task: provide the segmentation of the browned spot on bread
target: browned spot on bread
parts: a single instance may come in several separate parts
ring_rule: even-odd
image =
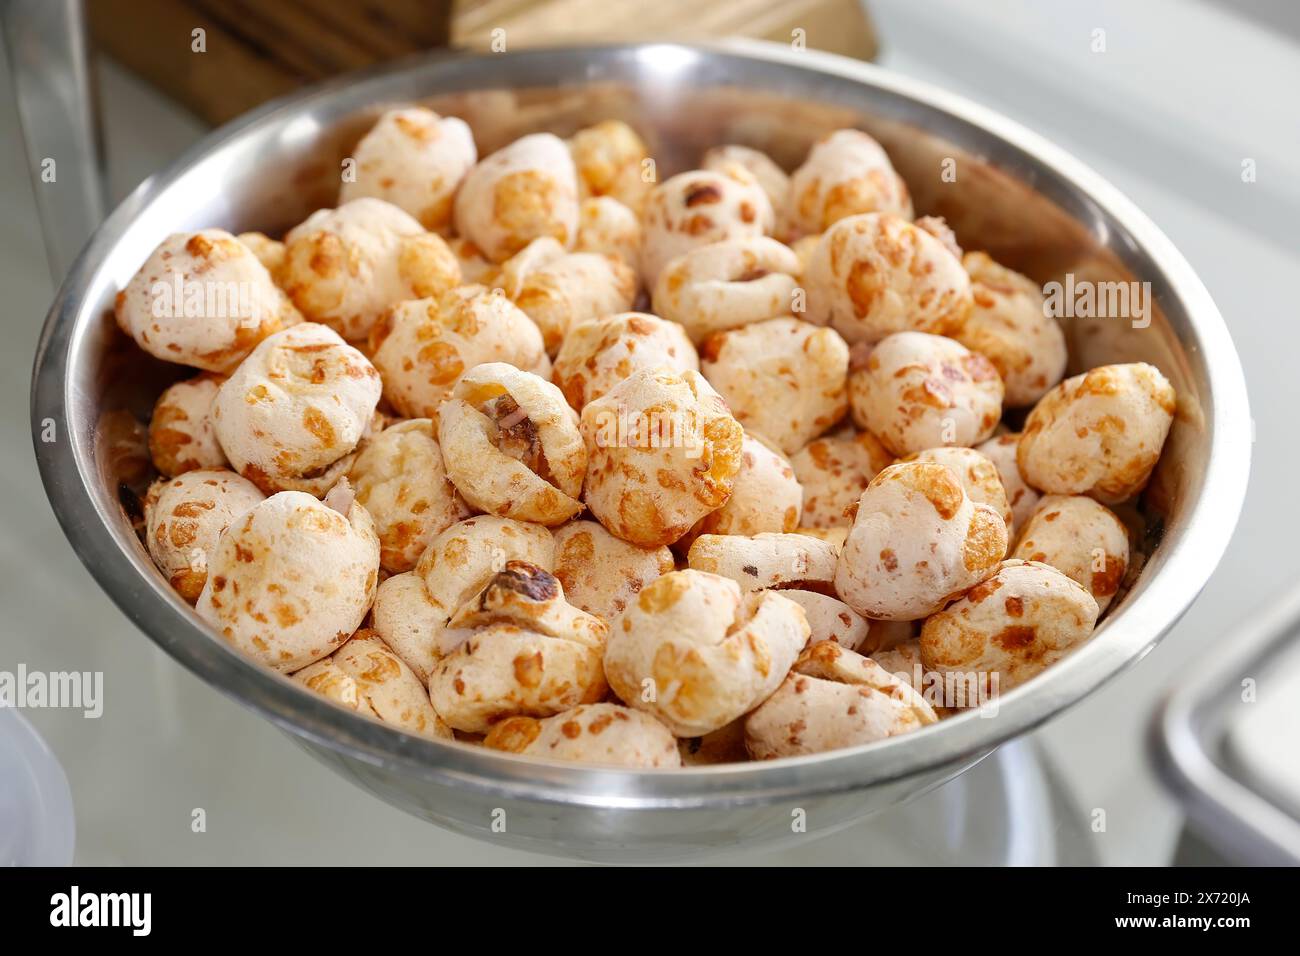
[[[278,624],[282,627],[287,628],[299,622],[300,618],[294,608],[289,605],[281,603],[274,606],[274,613]]]
[[[186,251],[191,255],[197,258],[206,258],[215,248],[214,243],[206,237],[200,234],[195,234],[188,239],[185,245]]]
[[[990,568],[1002,560],[1006,553],[1007,543],[1006,525],[1004,520],[990,509],[981,507],[976,509],[966,536],[963,551],[963,562],[968,571],[976,572]]]
[[[1103,570],[1093,572],[1091,577],[1090,588],[1093,594],[1098,597],[1112,596],[1117,592],[1126,572],[1126,563],[1115,555],[1106,554]]]
[[[989,597],[1002,586],[1002,582],[995,576],[977,584],[967,592],[966,597],[971,604],[979,604]]]
[[[949,468],[939,463],[918,461],[887,467],[873,480],[872,486],[887,480],[896,480],[925,497],[943,520],[950,520],[956,515],[965,497],[962,487]]]
[[[521,686],[528,688],[535,688],[540,685],[544,671],[544,665],[542,653],[538,651],[532,654],[521,654],[516,656],[513,661],[513,670],[516,679]]]
[[[672,608],[689,589],[689,579],[683,574],[671,573],[661,577],[640,592],[638,596],[638,607],[644,612],[653,614],[662,613]]]
[[[1102,366],[1091,370],[1084,375],[1077,388],[1076,396],[1091,395],[1107,396],[1116,395],[1121,391],[1120,379],[1115,366]]]
[[[488,592],[494,589],[508,591],[521,595],[531,601],[539,602],[553,600],[558,596],[559,586],[556,578],[548,572],[541,568],[523,561],[513,560],[507,562],[505,568],[495,574],[481,600],[486,604]]]
[[[532,717],[516,716],[508,718],[493,726],[483,741],[485,747],[516,753],[523,752],[541,733],[541,723]]]
[[[212,510],[215,506],[215,502],[209,501],[186,501],[178,504],[174,507],[172,513],[174,517],[195,518],[200,517],[206,511]]]
[[[196,602],[202,590],[207,578],[206,572],[202,572],[191,569],[183,569],[171,575],[170,582],[186,601],[192,604]]]
[[[856,317],[863,318],[874,309],[884,290],[884,280],[873,262],[863,259],[854,262],[846,279],[845,287]]]
[[[598,735],[614,721],[615,717],[615,713],[606,713],[592,720],[588,726],[588,733],[592,735]]]
[[[992,638],[993,642],[1006,650],[1011,651],[1025,648],[1033,644],[1036,639],[1036,628],[1031,626],[1021,626],[1017,625],[1005,628]]]
[[[695,647],[685,648],[673,643],[664,643],[659,646],[651,665],[651,676],[656,687],[667,688],[676,683],[677,692],[672,699],[672,708],[678,717],[689,720],[709,711],[715,702],[718,691],[715,675],[710,665]]]
[[[721,201],[722,193],[718,186],[710,183],[702,183],[689,187],[684,197],[684,203],[687,208],[692,208],[698,205],[713,204]]]
[[[726,340],[725,333],[719,332],[708,336],[700,346],[699,353],[701,360],[707,362],[716,362],[724,345]]]
[[[332,447],[337,441],[336,432],[326,417],[317,408],[307,408],[303,414],[303,426],[324,447]]]
[[[422,347],[416,356],[427,373],[430,384],[444,386],[453,383],[464,370],[464,365],[456,346],[438,339]]]

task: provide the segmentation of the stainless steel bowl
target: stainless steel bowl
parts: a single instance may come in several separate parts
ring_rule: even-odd
[[[424,58],[320,87],[270,105],[210,136],[167,171],[142,184],[99,229],[72,269],[49,313],[36,359],[32,401],[32,431],[43,480],[66,535],[106,592],[164,650],[207,682],[268,718],[352,780],[403,810],[470,835],[537,851],[606,860],[671,858],[720,847],[777,843],[791,838],[801,818],[810,832],[827,832],[933,787],[1085,696],[1149,651],[1194,600],[1227,545],[1246,489],[1251,425],[1242,373],[1223,321],[1204,287],[1168,239],[1118,191],[1063,151],[995,113],[924,84],[849,59],[764,44],[731,42],[705,46],[650,44]],[[275,231],[336,200],[339,162],[384,104],[415,100],[468,119],[484,152],[539,128],[563,134],[602,118],[625,118],[646,135],[663,176],[692,165],[705,147],[729,141],[755,145],[792,167],[816,137],[839,126],[858,125],[882,140],[913,189],[919,211],[945,215],[967,248],[978,248],[1043,282],[1070,272],[1083,279],[1149,281],[1156,313],[1148,329],[1117,319],[1069,320],[1074,367],[1140,359],[1155,362],[1178,388],[1180,406],[1163,461],[1143,500],[1152,547],[1146,570],[1089,643],[1035,681],[1002,697],[995,717],[966,713],[900,739],[806,758],[660,772],[635,772],[552,763],[413,738],[340,709],[242,658],[207,629],[154,568],[124,511],[125,485],[139,479],[117,447],[125,411],[144,421],[161,386],[181,373],[138,352],[112,325],[112,299],[165,234],[207,226]]]

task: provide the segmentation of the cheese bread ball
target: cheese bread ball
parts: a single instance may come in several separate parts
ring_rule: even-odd
[[[807,320],[832,327],[851,344],[873,344],[892,334],[909,330],[949,336],[961,327],[973,306],[970,279],[959,259],[932,233],[894,215],[866,214],[843,219],[828,228],[814,250],[803,277],[807,295]]]
[[[601,661],[609,625],[567,603],[556,577],[538,566],[511,560],[491,580],[476,601],[462,608],[449,623],[449,629],[466,631],[467,636],[456,648],[435,662],[429,676],[430,698],[439,714],[456,730],[486,734],[497,722],[512,716],[545,717],[600,700],[607,691]]]
[[[321,496],[350,468],[353,453],[370,426],[381,393],[380,375],[359,351],[348,345],[332,329],[313,323],[301,323],[265,339],[220,387],[212,408],[213,428],[232,467],[268,493],[283,490],[303,490]]]
[[[461,182],[477,160],[477,151],[470,127],[460,118],[444,117],[422,107],[406,107],[385,112],[354,148],[355,177],[343,181],[339,196],[340,205],[361,197],[373,197],[393,204],[411,215],[428,230],[443,233],[450,231],[453,198]]]
[[[176,233],[163,240],[116,298],[114,315],[118,326],[149,354],[166,361],[215,372],[228,372],[242,361],[261,340],[300,320],[300,316],[251,249],[225,230],[207,229],[192,233]]]
[[[774,214],[770,202],[755,177],[742,166],[733,162],[720,164],[715,170],[697,170],[681,173],[657,185],[648,195],[642,215],[643,239],[639,272],[647,287],[653,289],[663,268],[674,259],[698,247],[727,239],[762,236],[771,233],[774,223]]]
[[[548,569],[553,568],[555,547],[548,530],[540,526],[482,514],[456,523],[435,537],[419,559],[415,571],[392,575],[379,585],[373,610],[374,629],[425,683],[435,661],[451,651],[465,636],[463,631],[449,631],[448,622],[462,607],[476,599],[492,578],[509,560],[520,560]]]
[[[746,591],[767,588],[795,588],[833,593],[839,549],[832,543],[801,534],[762,533],[750,536],[706,534],[698,537],[688,551],[687,562],[691,569],[718,575],[734,580]]]
[[[1067,352],[1064,334],[1059,323],[1046,314],[1041,286],[1029,279],[1000,265],[981,251],[963,256],[963,265],[970,276],[973,305],[968,317],[951,335],[968,348],[985,356],[996,368],[1005,385],[1005,405],[1012,408],[1032,405],[1061,380],[1066,366]]]
[[[422,681],[374,631],[362,629],[329,656],[296,672],[292,677],[311,690],[338,704],[407,733],[432,739],[453,739],[452,730],[439,716],[432,705]]]
[[[461,378],[439,414],[438,437],[450,479],[470,505],[492,514],[551,525],[559,525],[583,509],[579,497],[587,465],[587,452],[578,427],[578,418],[556,385],[504,363],[489,363],[473,368]]]
[[[861,497],[855,520],[840,556],[835,576],[835,590],[839,597],[864,616],[889,620],[915,620],[936,612],[947,602],[993,573],[1006,554],[1008,539],[1004,516],[989,505],[973,503],[950,468],[931,462],[917,461],[894,464],[877,474]]]
[[[454,214],[458,234],[474,243],[490,261],[502,262],[539,237],[550,236],[566,248],[572,247],[578,228],[578,184],[574,164],[563,141],[548,132],[526,135],[482,160],[467,174],[455,199]]]
[[[976,450],[992,461],[997,469],[1012,512],[1014,529],[1023,529],[1040,500],[1040,494],[1026,482],[1018,466],[1016,456],[1020,437],[1019,433],[1004,433],[976,446]]]
[[[792,532],[799,527],[803,492],[787,459],[760,439],[747,434],[743,437],[740,469],[734,480],[732,493],[724,505],[704,516],[678,543],[685,548],[699,535],[754,535],[765,532],[782,533]]]
[[[488,515],[479,515],[457,523],[438,535],[421,556],[415,572],[423,581],[432,601],[446,609],[449,618],[467,604],[476,600],[495,574],[503,569],[509,561],[519,560],[549,571],[555,566],[555,543],[551,533],[541,525]]]
[[[441,237],[427,231],[408,213],[381,199],[359,197],[330,210],[319,210],[285,235],[286,253],[280,276],[286,291],[306,319],[330,326],[348,340],[364,339],[385,309],[406,300],[440,295],[461,283],[459,261]]]
[[[790,177],[788,216],[791,227],[798,234],[821,233],[847,217],[865,213],[888,213],[910,220],[913,214],[911,199],[905,183],[894,170],[885,151],[873,138],[858,130],[842,129],[829,134],[813,146],[804,162]]]
[[[1029,484],[1050,494],[1087,494],[1106,504],[1120,503],[1136,495],[1145,486],[1157,462],[1172,423],[1177,401],[1174,389],[1157,368],[1144,362],[1099,367],[1061,382],[1036,405],[1026,420],[1016,454],[1019,466]]]
[[[252,483],[228,470],[193,470],[167,481],[159,480],[151,485],[144,500],[145,543],[154,562],[184,599],[193,605],[207,580],[209,558],[222,532],[233,522],[266,497]]]
[[[399,303],[384,314],[372,329],[369,344],[374,364],[383,377],[384,398],[403,416],[437,419],[438,409],[466,370],[488,362],[504,362],[547,378],[551,372],[540,331],[533,322],[502,294],[494,293],[481,286],[467,285],[436,298],[417,299]]]
[[[584,199],[580,205],[577,237],[574,246],[574,252],[597,253],[615,258],[635,270],[637,266],[642,236],[640,220],[632,210],[612,197],[602,196]]]
[[[617,538],[596,521],[576,520],[554,529],[555,547],[554,574],[561,584],[569,603],[610,622],[650,582],[674,569],[673,555],[667,547],[642,548]]]
[[[942,446],[924,450],[906,457],[903,461],[930,461],[949,467],[962,485],[968,497],[977,504],[987,504],[999,512],[1006,522],[1009,540],[1013,538],[1014,527],[1012,510],[998,470],[991,460],[975,449],[952,446]]]
[[[828,594],[795,588],[781,588],[780,593],[802,607],[810,628],[810,644],[828,641],[861,654],[871,653],[876,649],[876,643],[871,622],[857,613],[844,602]]]
[[[923,626],[920,641],[922,660],[928,672],[977,674],[985,696],[993,696],[1021,685],[1091,637],[1098,614],[1097,604],[1087,590],[1058,570],[1040,563],[1009,559],[991,576],[942,611],[929,617]]]
[[[790,176],[766,154],[750,147],[734,144],[729,144],[709,149],[702,158],[701,169],[711,170],[724,168],[733,163],[746,168],[754,177],[767,196],[775,214],[775,234],[784,235],[790,230],[787,223],[790,188]]]
[[[625,704],[656,716],[678,737],[698,737],[720,728],[758,705],[775,690],[808,640],[809,628],[801,607],[771,590],[745,594],[733,580],[688,569],[667,574],[650,583],[612,624],[603,662],[610,686]]]
[[[662,317],[681,324],[693,341],[701,342],[711,334],[790,314],[797,303],[795,295],[800,267],[797,255],[788,247],[766,236],[751,236],[724,240],[695,247],[666,263],[653,288],[653,309]]]
[[[266,269],[274,281],[279,282],[278,276],[284,261],[286,248],[284,243],[273,239],[261,232],[254,231],[237,234],[236,238],[243,244],[250,249]]]
[[[646,145],[634,130],[621,120],[606,120],[578,131],[567,142],[577,175],[580,196],[584,198],[610,196],[638,211],[652,183],[643,174],[648,151]]]
[[[713,335],[701,347],[701,373],[724,398],[739,423],[776,443],[786,454],[792,454],[837,423],[848,409],[847,381],[849,360],[849,348],[835,332],[790,317],[761,322]]]
[[[637,371],[599,398],[584,406],[580,425],[589,456],[584,499],[595,518],[617,537],[646,548],[675,543],[703,516],[723,505],[730,495],[741,464],[743,430],[720,397],[698,373],[657,368]]]
[[[548,353],[554,354],[573,326],[600,317],[630,310],[635,299],[637,287],[636,273],[619,259],[597,253],[569,253],[554,239],[546,237],[536,240],[501,266],[497,279],[498,286],[541,330]]]
[[[612,703],[596,703],[580,706],[540,720],[532,717],[511,717],[495,725],[484,740],[485,747],[530,756],[639,769],[682,766],[676,739],[664,725],[648,714]]]
[[[746,748],[753,759],[760,760],[822,752],[861,745],[906,733],[939,721],[934,709],[918,692],[870,659],[829,641],[809,645],[779,688],[745,720]]]
[[[392,573],[409,571],[435,536],[451,525],[469,516],[470,510],[447,476],[440,447],[431,420],[422,418],[400,422],[385,429],[365,444],[352,465],[348,475],[359,502],[368,510],[375,522],[381,546],[381,567]]]
[[[1056,568],[1087,589],[1097,603],[1100,614],[1105,612],[1123,582],[1128,568],[1130,548],[1127,528],[1113,512],[1089,497],[1048,495],[1043,498],[1022,531],[1012,557],[1046,564]]]
[[[832,435],[813,440],[793,455],[790,462],[803,491],[801,522],[805,529],[846,528],[852,524],[850,509],[854,508],[871,479],[882,469],[893,462],[894,457],[872,433],[864,431],[855,433]]]
[[[332,329],[315,323],[300,323],[266,339],[219,387],[210,411],[213,431],[230,465],[269,494],[282,490],[301,490],[320,497],[348,472],[359,443],[382,428],[386,418],[376,411],[381,386],[378,373],[361,352],[344,342]]]
[[[990,437],[1001,419],[1003,386],[994,367],[980,354],[971,352],[952,339],[918,332],[905,332],[888,336],[871,351],[864,365],[849,376],[849,392],[855,424],[872,431],[891,452],[903,456],[941,445],[973,446]]]
[[[331,653],[356,632],[374,600],[379,568],[379,541],[366,508],[353,502],[345,515],[303,492],[286,491],[262,500],[228,527],[208,560],[208,578],[198,599],[196,611],[239,651],[277,670],[291,673]]]
[[[695,348],[680,325],[646,313],[622,312],[575,325],[566,337],[555,359],[552,380],[561,390],[572,407],[580,413],[587,403],[604,395],[634,372],[643,369],[666,368],[678,372],[699,372],[699,360]]]
[[[167,388],[157,400],[149,423],[148,438],[150,456],[156,469],[165,476],[174,477],[190,470],[224,468],[228,463],[215,434],[211,418],[212,404],[225,377],[203,372],[196,377],[180,381]]]

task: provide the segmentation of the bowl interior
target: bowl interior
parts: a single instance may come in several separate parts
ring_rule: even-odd
[[[381,761],[399,761],[417,773],[457,768],[496,780],[520,759],[407,738],[325,704],[239,659],[172,594],[133,532],[139,496],[151,473],[140,439],[156,395],[186,370],[150,359],[118,331],[111,317],[113,298],[160,240],[171,232],[214,226],[279,234],[319,207],[335,205],[341,162],[374,118],[388,105],[416,101],[469,122],[483,155],[527,132],[546,130],[565,135],[601,119],[624,119],[648,140],[660,179],[693,166],[707,147],[729,142],[757,146],[790,170],[818,137],[843,126],[863,128],[881,141],[912,190],[919,214],[944,215],[965,249],[980,249],[1036,281],[1150,282],[1151,322],[1141,329],[1122,316],[1067,319],[1072,371],[1113,362],[1148,361],[1162,369],[1178,391],[1180,405],[1166,453],[1138,511],[1151,549],[1146,570],[1087,646],[1038,680],[1006,697],[1001,721],[961,716],[906,739],[873,745],[871,760],[860,759],[863,748],[789,762],[837,763],[822,776],[800,771],[802,786],[861,785],[985,750],[1077,699],[1148,648],[1192,600],[1225,545],[1245,488],[1245,453],[1222,424],[1229,415],[1240,428],[1246,412],[1234,355],[1214,306],[1173,248],[1123,197],[1061,152],[989,112],[878,70],[825,55],[755,47],[640,46],[427,59],[317,90],[270,107],[214,135],[170,171],[148,182],[112,216],[75,267],[51,313],[38,362],[33,401],[34,430],[48,415],[63,424],[72,441],[38,451],[47,486],[68,535],[108,591],[154,639],[206,679],[300,734]],[[694,776],[723,773],[736,788],[778,768],[774,765],[684,771],[681,783],[645,782],[655,775],[552,768],[554,792],[566,793],[620,777],[642,781],[613,787],[631,793],[690,794]],[[1216,456],[1237,454],[1243,462],[1211,480]]]

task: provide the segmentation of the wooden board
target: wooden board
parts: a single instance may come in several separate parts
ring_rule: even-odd
[[[213,125],[223,123],[272,98],[332,76],[424,50],[455,46],[489,51],[504,38],[506,49],[597,41],[712,38],[733,35],[792,42],[869,60],[878,49],[870,21],[858,0],[735,0],[707,4],[694,0],[398,0],[86,0],[87,15],[95,49],[110,56]],[[195,51],[195,31],[202,30],[203,51]]]

